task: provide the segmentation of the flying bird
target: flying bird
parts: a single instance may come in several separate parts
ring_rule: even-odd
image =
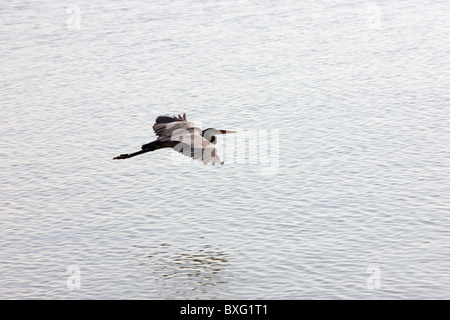
[[[203,130],[194,126],[194,123],[187,121],[185,113],[183,116],[157,116],[153,129],[157,137],[155,141],[142,145],[141,150],[133,153],[126,154],[122,154],[112,159],[124,159],[148,152],[164,148],[172,148],[177,151],[196,160],[202,161],[205,164],[223,164],[216,152],[217,135],[236,133],[236,131],[225,130],[221,130],[210,128]]]

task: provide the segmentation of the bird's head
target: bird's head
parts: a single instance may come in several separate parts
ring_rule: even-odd
[[[213,143],[216,143],[216,135],[220,135],[234,133],[238,133],[235,131],[225,130],[221,130],[213,128],[209,128],[202,131],[202,136],[209,141]]]

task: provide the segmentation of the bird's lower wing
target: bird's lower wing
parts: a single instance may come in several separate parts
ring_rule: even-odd
[[[217,154],[214,144],[208,142],[208,143],[205,147],[205,143],[201,146],[194,146],[183,142],[179,142],[173,149],[181,153],[186,156],[193,158],[195,160],[203,162],[206,165],[210,164],[212,165],[219,164],[223,164],[220,158]]]

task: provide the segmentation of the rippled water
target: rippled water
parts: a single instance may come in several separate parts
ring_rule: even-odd
[[[94,2],[81,0],[69,5],[66,1],[3,1],[0,10],[0,92],[1,98],[0,153],[1,195],[0,298],[99,299],[103,298],[190,299],[297,299],[450,298],[449,94],[450,5],[445,1],[321,1],[128,1]],[[237,130],[242,133],[220,141],[218,150],[226,165],[209,168],[166,149],[119,162],[111,159],[118,154],[135,151],[155,137],[151,129],[156,115],[182,113],[203,127]],[[261,156],[262,145],[280,152],[268,159]],[[243,139],[252,132],[258,139]]]

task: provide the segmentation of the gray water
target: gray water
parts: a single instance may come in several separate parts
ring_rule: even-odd
[[[406,299],[450,299],[450,151],[450,74],[450,6],[447,1],[219,1],[209,0],[151,1],[78,1],[71,3],[64,1],[2,1],[0,8],[0,172],[1,178],[0,299]],[[204,127],[238,130],[240,134],[221,137],[218,149],[225,165],[209,167],[167,149],[113,162],[114,155],[139,150],[141,144],[154,140],[152,126],[157,115],[185,113],[190,120]],[[263,158],[264,144],[271,157]]]

